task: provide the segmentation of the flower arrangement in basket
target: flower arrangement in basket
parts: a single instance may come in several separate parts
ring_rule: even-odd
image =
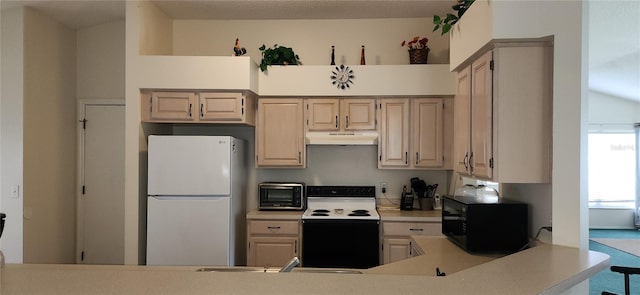
[[[401,43],[401,47],[406,45],[409,49],[408,50],[409,54],[410,64],[427,64],[427,58],[429,51],[427,44],[428,40],[426,37],[422,38],[416,36],[410,42],[404,41]]]

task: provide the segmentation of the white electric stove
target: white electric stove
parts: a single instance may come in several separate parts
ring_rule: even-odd
[[[306,267],[353,268],[369,268],[379,265],[379,232],[380,216],[376,209],[375,192],[375,186],[307,186],[307,209],[302,216],[302,264]]]

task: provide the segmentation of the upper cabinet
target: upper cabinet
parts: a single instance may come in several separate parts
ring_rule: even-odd
[[[152,92],[149,98],[143,96],[143,103],[147,104],[149,108],[143,108],[143,121],[149,122],[156,121],[184,122],[191,121],[195,121],[195,117],[193,111],[197,101],[196,93],[192,92]]]
[[[551,167],[551,121],[552,49],[550,42],[496,42],[480,56],[458,72],[455,108],[454,169],[461,174],[497,182],[510,183],[546,183],[550,181]]]
[[[379,150],[379,155],[378,168],[396,168],[409,167],[409,110],[410,100],[406,98],[399,99],[395,98],[385,98],[380,100],[380,132],[378,144]]]
[[[385,98],[380,100],[379,106],[380,126],[379,153],[378,168],[401,169],[408,168],[423,169],[451,169],[450,155],[453,120],[453,107],[451,99],[439,98],[415,98],[409,99]]]
[[[205,92],[183,91],[144,91],[141,93],[142,117],[142,122],[171,123],[182,123],[186,122],[201,123],[234,123],[250,125],[255,125],[255,95],[249,92],[244,93],[236,92]]]
[[[342,99],[334,98],[321,98],[317,99],[305,99],[306,121],[306,129],[309,131],[345,131],[368,130],[376,130],[376,118],[375,114],[376,104],[376,100],[372,98],[357,99],[355,98],[346,98]]]
[[[304,168],[306,163],[305,158],[305,149],[303,119],[303,99],[295,98],[263,98],[258,100],[258,106],[256,130],[256,167],[283,167]]]

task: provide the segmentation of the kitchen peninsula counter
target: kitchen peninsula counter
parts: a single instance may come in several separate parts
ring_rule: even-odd
[[[441,261],[441,271],[449,273],[443,277],[434,276],[435,271],[427,261],[429,256],[419,256],[363,271],[364,274],[293,273],[195,272],[199,267],[111,266],[69,265],[23,265],[9,264],[2,270],[0,286],[2,295],[11,294],[542,294],[559,294],[607,267],[609,263],[609,257],[603,253],[562,246],[545,244],[503,257],[490,257],[470,267],[458,265],[461,269],[454,269],[454,262]],[[412,237],[425,254],[430,251],[435,253],[438,245],[445,248],[438,250],[451,251],[446,247],[457,247],[442,237]]]
[[[392,208],[379,207],[378,210],[382,221],[416,222],[441,222],[441,210],[416,210],[404,211],[397,208],[390,209]]]

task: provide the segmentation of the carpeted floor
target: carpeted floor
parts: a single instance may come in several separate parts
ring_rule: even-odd
[[[622,274],[611,272],[608,268],[590,278],[590,295],[600,295],[602,291],[607,291],[619,294],[624,294],[624,279]],[[611,257],[610,265],[618,265],[634,267],[640,267],[640,257],[625,252],[605,245],[591,240],[589,242],[589,249],[607,254]],[[640,231],[634,230],[590,230],[590,238],[619,239],[640,239]],[[633,274],[630,278],[630,288],[632,294],[640,294],[640,276]]]
[[[627,253],[633,255],[640,257],[640,239],[630,239],[608,238],[591,238],[591,242],[592,241],[605,245]]]

